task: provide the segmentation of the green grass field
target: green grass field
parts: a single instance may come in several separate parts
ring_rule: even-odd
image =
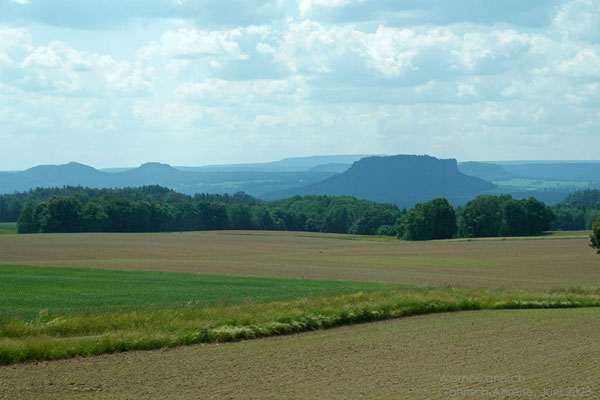
[[[15,318],[29,321],[42,316],[50,318],[80,314],[95,314],[109,312],[141,310],[149,311],[163,308],[184,306],[205,307],[216,305],[235,305],[247,303],[262,303],[316,296],[330,296],[365,291],[398,288],[399,284],[370,283],[316,280],[285,279],[254,277],[242,277],[161,272],[118,271],[72,268],[52,268],[21,266],[0,266],[0,323]]]
[[[600,306],[600,290],[560,290],[536,292],[417,287],[389,284],[200,275],[171,273],[9,266],[2,266],[0,270],[0,292],[2,321],[0,325],[0,364],[88,356],[132,350],[144,350],[210,342],[230,341],[306,331],[348,324],[423,314],[466,310],[581,307]]]
[[[0,222],[0,235],[5,234],[17,234],[17,226],[16,222]]]

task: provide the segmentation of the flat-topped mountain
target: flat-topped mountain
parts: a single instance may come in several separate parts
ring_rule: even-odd
[[[368,157],[353,163],[347,171],[330,177],[322,181],[302,187],[266,194],[266,198],[283,198],[295,195],[347,195],[374,201],[397,204],[401,207],[411,207],[416,203],[430,200],[436,197],[445,197],[454,204],[461,204],[480,194],[496,188],[494,184],[475,177],[465,175],[458,170],[456,159],[440,159],[424,155],[397,155]]]

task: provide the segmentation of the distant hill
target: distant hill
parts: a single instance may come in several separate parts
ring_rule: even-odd
[[[344,172],[330,177],[322,181],[299,188],[290,189],[267,194],[265,198],[272,199],[289,197],[295,195],[347,195],[378,202],[391,203],[396,204],[401,207],[411,207],[416,203],[430,200],[436,197],[445,197],[454,204],[461,204],[480,194],[496,188],[494,184],[475,177],[468,176],[460,172],[455,159],[439,159],[425,155],[421,156],[411,155],[398,155],[396,156],[370,157],[362,159],[352,164],[351,168]]]
[[[110,184],[109,175],[86,165],[74,162],[62,165],[40,165],[20,172],[0,173],[0,193],[11,193],[17,191],[22,191],[37,187],[75,186],[83,184],[92,187],[103,187]]]
[[[463,162],[458,164],[459,171],[466,175],[473,176],[488,181],[504,181],[517,178],[517,175],[509,172],[500,165],[478,162]]]
[[[573,161],[522,161],[508,162],[489,162],[485,163],[467,162],[459,164],[459,168],[463,173],[491,181],[497,185],[496,193],[507,193],[516,198],[526,198],[532,196],[550,205],[558,203],[572,193],[586,189],[600,188],[600,162],[586,161],[577,162]]]
[[[504,170],[519,177],[525,178],[547,180],[556,180],[589,181],[600,182],[600,162],[588,162],[582,163],[570,162],[568,163],[537,163],[515,164],[507,164],[501,166]]]
[[[318,156],[300,157],[286,158],[278,161],[263,163],[232,164],[224,165],[214,165],[194,167],[175,167],[175,168],[186,171],[204,172],[209,171],[233,171],[276,172],[298,172],[311,170],[313,168],[321,165],[338,164],[347,164],[348,166],[352,163],[370,155],[327,155],[323,156]]]
[[[26,191],[39,187],[83,186],[93,188],[119,188],[158,184],[186,194],[207,193],[234,193],[240,191],[244,191],[254,196],[260,196],[267,192],[287,189],[292,187],[301,186],[316,182],[331,176],[336,172],[317,171],[283,172],[255,171],[183,171],[167,164],[155,163],[147,163],[135,168],[112,172],[104,172],[82,164],[73,162],[65,165],[47,165],[39,166],[20,172],[0,172],[0,194]]]
[[[321,164],[313,167],[308,171],[317,172],[332,172],[339,173],[343,172],[347,170],[351,167],[351,164],[341,163],[329,163],[325,164]]]

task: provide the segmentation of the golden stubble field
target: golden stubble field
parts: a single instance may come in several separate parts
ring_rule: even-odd
[[[347,399],[540,398],[544,391],[556,395],[544,397],[600,399],[600,309],[559,309],[555,310],[520,310],[467,312],[421,316],[288,336],[217,345],[199,345],[160,351],[136,352],[70,360],[0,367],[0,398],[13,399],[306,399]],[[481,396],[481,391],[510,390],[521,390],[525,395],[499,396]],[[567,396],[574,387],[587,396]]]
[[[350,240],[343,235],[313,234],[290,232],[238,232],[196,232],[184,233],[8,235],[0,237],[0,264],[103,268],[108,269],[143,270],[278,277],[393,282],[423,285],[534,290],[560,288],[600,288],[600,259],[588,245],[588,239],[516,240],[425,242]]]

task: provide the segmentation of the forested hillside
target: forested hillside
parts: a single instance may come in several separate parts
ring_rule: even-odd
[[[593,224],[597,219],[600,212],[600,190],[584,190],[570,195],[564,200],[553,208],[557,218],[554,222],[552,228],[556,230],[591,230]]]

